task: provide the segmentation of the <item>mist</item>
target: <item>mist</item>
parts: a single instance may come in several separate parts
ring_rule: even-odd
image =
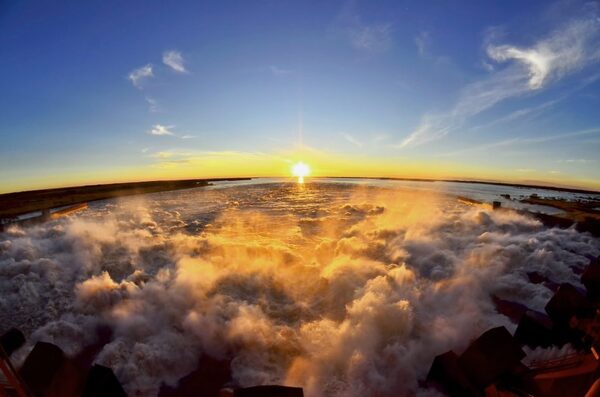
[[[171,385],[195,368],[202,354],[231,362],[233,384],[241,386],[276,383],[303,387],[306,396],[407,396],[436,394],[419,386],[435,356],[451,349],[459,352],[486,329],[503,324],[512,332],[517,326],[496,311],[491,296],[514,301],[541,312],[553,293],[543,284],[531,284],[526,273],[536,272],[555,282],[568,282],[580,287],[578,271],[586,266],[590,257],[600,255],[600,242],[589,235],[572,229],[548,229],[535,220],[512,211],[495,211],[465,205],[446,195],[380,188],[285,184],[157,194],[96,204],[84,213],[26,228],[11,226],[0,237],[0,321],[7,327],[16,326],[28,335],[28,344],[16,353],[15,362],[22,361],[37,340],[55,343],[71,356],[95,341],[97,326],[110,327],[113,336],[94,361],[112,368],[129,395],[156,396],[162,382]]]

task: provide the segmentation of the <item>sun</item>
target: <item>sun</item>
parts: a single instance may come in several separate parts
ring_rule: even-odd
[[[297,163],[293,165],[292,170],[293,175],[297,177],[298,177],[298,183],[303,183],[304,181],[304,177],[309,175],[310,173],[310,167],[306,164],[302,162],[297,162]]]

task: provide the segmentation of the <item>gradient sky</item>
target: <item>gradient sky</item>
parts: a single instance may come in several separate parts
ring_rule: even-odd
[[[159,1],[33,1],[1,0],[0,9],[0,191],[115,181],[197,177],[289,175],[292,164],[301,159],[312,167],[312,175],[472,178],[478,179],[559,184],[600,189],[600,2],[474,1],[388,2],[346,1]]]

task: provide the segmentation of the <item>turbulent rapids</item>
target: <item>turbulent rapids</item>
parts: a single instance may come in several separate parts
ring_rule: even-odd
[[[572,229],[549,229],[533,219],[511,211],[495,211],[464,205],[451,196],[401,189],[328,183],[254,184],[163,193],[95,203],[84,213],[26,228],[12,226],[0,235],[0,323],[22,329],[28,335],[28,344],[15,354],[22,361],[37,340],[55,343],[71,356],[96,341],[98,327],[110,328],[111,336],[94,361],[112,368],[129,395],[156,396],[161,384],[175,385],[179,379],[195,369],[201,355],[231,362],[231,384],[246,386],[275,383],[304,387],[306,396],[363,396],[434,395],[419,386],[434,356],[451,349],[461,352],[472,339],[491,327],[503,325],[513,332],[515,324],[495,310],[491,295],[514,301],[541,312],[553,293],[542,284],[531,284],[526,273],[535,271],[553,281],[580,285],[578,274],[592,256],[600,255],[600,240]]]

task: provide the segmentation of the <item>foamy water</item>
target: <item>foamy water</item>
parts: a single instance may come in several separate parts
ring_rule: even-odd
[[[94,341],[98,324],[111,327],[114,335],[95,360],[112,368],[130,395],[155,396],[162,381],[171,384],[194,369],[201,354],[231,361],[233,386],[278,383],[304,387],[306,396],[405,396],[429,394],[418,386],[434,356],[450,349],[460,352],[471,339],[492,326],[504,325],[512,331],[516,326],[495,311],[490,294],[521,303],[540,311],[553,293],[542,284],[529,284],[526,272],[537,271],[552,280],[580,285],[574,270],[584,268],[590,256],[600,255],[600,240],[574,230],[546,229],[537,221],[512,212],[495,212],[459,204],[452,196],[391,185],[340,183],[240,183],[93,203],[90,209],[77,215],[25,229],[13,227],[0,235],[0,323],[6,328],[15,326],[28,333],[28,345],[16,354],[21,361],[37,340],[51,341],[73,355]]]

